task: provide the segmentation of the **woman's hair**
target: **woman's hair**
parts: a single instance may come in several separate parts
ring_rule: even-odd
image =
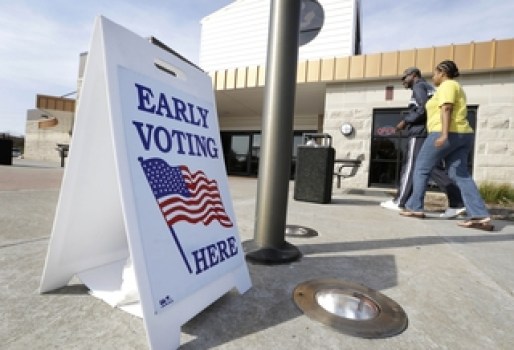
[[[448,60],[444,60],[437,65],[436,68],[438,70],[445,73],[449,78],[455,78],[459,76],[460,74],[457,66],[454,61]]]

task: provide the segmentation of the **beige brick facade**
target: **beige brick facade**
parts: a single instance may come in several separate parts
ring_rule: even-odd
[[[478,107],[474,161],[474,178],[479,183],[485,181],[514,184],[514,71],[502,72],[484,74],[480,73],[463,76],[460,80],[467,94],[469,105]],[[411,92],[403,89],[397,79],[388,81],[374,81],[352,84],[348,83],[331,85],[327,87],[324,124],[323,131],[332,135],[337,157],[346,158],[355,158],[362,154],[365,158],[363,165],[354,178],[345,180],[345,185],[363,188],[367,186],[371,136],[373,110],[395,107],[405,107]],[[355,127],[355,133],[350,136],[344,136],[338,131],[343,122],[349,122]],[[387,85],[394,86],[395,91],[393,101],[384,101],[384,90]]]
[[[468,104],[477,108],[477,121],[473,176],[478,183],[486,181],[514,184],[514,68],[514,39],[417,49],[347,57],[324,58],[299,62],[297,75],[296,114],[302,113],[299,103],[310,99],[313,105],[321,94],[325,106],[317,112],[322,116],[322,127],[317,131],[331,134],[337,158],[356,158],[362,154],[364,160],[356,176],[345,180],[345,186],[363,188],[367,187],[369,175],[369,161],[372,132],[373,111],[377,109],[405,108],[412,92],[403,88],[399,79],[404,69],[410,66],[418,66],[426,78],[430,79],[433,67],[444,58],[456,60],[462,74],[459,80],[464,87],[468,98]],[[231,120],[243,122],[245,117],[224,101],[237,105],[249,102],[248,95],[244,101],[237,98],[246,89],[252,89],[262,96],[265,73],[264,66],[227,69],[210,73],[216,94],[220,123],[223,132],[224,118],[230,116]],[[350,136],[344,136],[339,132],[342,122],[350,122],[356,131]],[[323,91],[317,95],[306,93],[306,86],[315,86]],[[252,112],[258,117],[260,100],[252,100]],[[392,99],[386,99],[386,89],[393,86]],[[260,130],[260,124],[245,125],[248,129]],[[248,84],[235,85],[235,77]]]

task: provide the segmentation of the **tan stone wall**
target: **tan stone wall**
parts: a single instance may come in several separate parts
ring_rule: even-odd
[[[373,109],[405,107],[410,96],[410,90],[406,90],[395,80],[385,81],[377,81],[335,84],[327,86],[323,131],[332,135],[333,145],[336,150],[336,158],[356,158],[360,155],[364,156],[363,164],[355,177],[344,180],[343,187],[366,188],[369,174],[369,162],[372,122]],[[478,106],[476,138],[474,161],[474,178],[478,184],[485,181],[514,184],[514,71],[467,75],[460,79],[468,98],[468,104]],[[354,126],[355,132],[350,136],[344,136],[340,133],[339,128],[343,122],[349,122]],[[385,101],[385,88],[388,84],[394,86],[394,98],[390,101]]]
[[[336,153],[336,158],[346,158],[355,159],[362,155],[362,164],[355,176],[342,181],[342,188],[366,188],[368,183],[373,108],[392,108],[405,107],[411,94],[401,86],[398,81],[386,80],[378,82],[376,81],[367,83],[363,82],[336,84],[327,86],[323,132],[328,133],[332,136],[333,143]],[[354,133],[349,136],[342,135],[340,131],[340,125],[346,122],[354,126]],[[394,86],[394,99],[390,101],[385,101],[385,88],[388,84]]]
[[[48,115],[50,113],[35,109],[28,111],[26,128],[24,156],[25,159],[60,162],[61,159],[58,151],[56,150],[57,144],[70,144],[70,132],[72,125],[72,121],[73,113],[69,112],[55,111],[51,111],[51,116],[57,119],[57,125],[47,128],[40,128],[40,124],[38,121],[42,120],[42,115]]]
[[[478,105],[477,125],[475,147],[474,179],[479,183],[484,181],[514,184],[514,72],[509,72],[478,74],[471,76],[466,76],[461,79],[470,105]]]

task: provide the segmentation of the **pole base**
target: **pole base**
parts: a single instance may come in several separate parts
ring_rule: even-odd
[[[254,240],[250,240],[242,243],[244,250],[246,253],[246,260],[252,263],[258,264],[269,265],[286,264],[300,259],[302,255],[296,246],[286,242],[280,247],[261,247],[256,244]]]

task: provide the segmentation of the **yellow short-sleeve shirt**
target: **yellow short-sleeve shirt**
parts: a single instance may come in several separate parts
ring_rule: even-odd
[[[448,79],[441,83],[437,89],[435,94],[430,98],[426,104],[427,116],[427,128],[428,132],[442,132],[441,113],[440,107],[447,102],[453,105],[453,109],[450,122],[449,132],[462,133],[473,133],[473,130],[469,124],[467,117],[466,95],[459,83],[454,80]]]

